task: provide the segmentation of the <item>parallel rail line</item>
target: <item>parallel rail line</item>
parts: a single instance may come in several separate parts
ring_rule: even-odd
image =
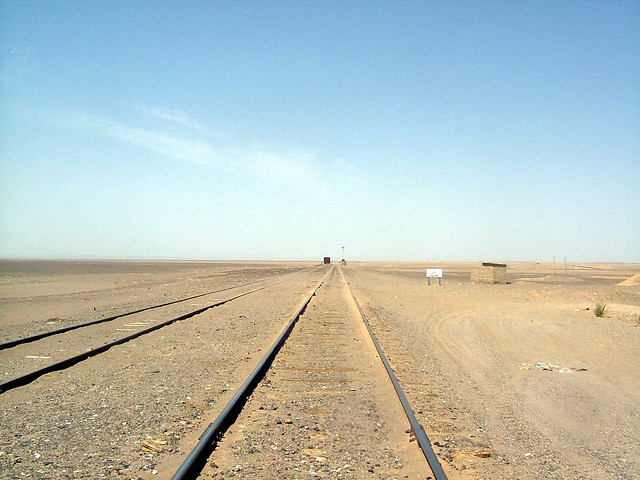
[[[245,287],[266,281],[267,279],[258,280],[207,292],[159,304],[149,306],[126,312],[105,318],[94,320],[49,331],[18,339],[5,342],[0,344],[0,351],[24,344],[33,342],[45,338],[74,330],[115,320],[124,317],[150,310],[164,307],[198,298],[205,296],[230,290]],[[284,275],[301,273],[309,269],[304,269]]]
[[[242,410],[248,398],[253,392],[268,370],[306,308],[331,273],[335,267],[332,267],[305,300],[301,306],[291,318],[278,337],[249,376],[213,422],[204,431],[195,446],[170,480],[191,480],[197,478],[220,439],[236,419]],[[433,450],[426,434],[418,422],[404,393],[359,303],[353,294],[339,266],[339,271],[358,309],[372,340],[390,378],[419,445],[433,473],[435,480],[448,480]]]
[[[4,393],[15,388],[29,384],[45,374],[65,369],[90,358],[105,352],[115,346],[120,345],[174,323],[191,318],[213,308],[220,306],[237,299],[282,283],[288,279],[283,279],[276,282],[231,297],[211,304],[193,311],[165,321],[161,322],[129,335],[78,354],[41,368],[19,376],[0,384],[0,394]]]

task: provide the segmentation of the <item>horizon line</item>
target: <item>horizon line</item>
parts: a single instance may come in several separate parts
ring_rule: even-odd
[[[323,257],[316,259],[216,259],[194,258],[138,257],[23,257],[6,257],[0,256],[0,262],[14,261],[31,262],[100,262],[178,262],[211,263],[234,262],[240,263],[263,262],[281,262],[285,263],[304,262],[321,262]],[[376,262],[399,263],[436,263],[440,262],[447,263],[481,263],[491,260],[483,259],[466,260],[425,259],[344,259],[353,262]],[[567,264],[611,264],[640,265],[640,261],[600,260],[576,260],[567,262]],[[503,259],[492,259],[492,261],[507,263],[523,263],[548,264],[553,265],[554,261]],[[563,259],[554,262],[558,265],[564,264]],[[336,258],[335,262],[341,261]]]

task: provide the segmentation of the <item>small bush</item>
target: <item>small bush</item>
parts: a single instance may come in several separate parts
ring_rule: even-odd
[[[595,307],[594,312],[597,317],[603,317],[606,311],[607,305],[604,303],[596,303]]]

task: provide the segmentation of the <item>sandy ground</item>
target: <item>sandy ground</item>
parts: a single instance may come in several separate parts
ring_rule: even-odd
[[[471,265],[441,264],[445,272],[443,285],[427,286],[423,264],[353,264],[344,269],[354,291],[361,300],[401,382],[442,459],[448,464],[450,477],[496,478],[640,479],[640,369],[640,286],[624,287],[615,284],[639,271],[640,265],[572,265],[554,275],[552,265],[513,264],[508,271],[509,285],[476,285],[469,282]],[[593,316],[594,302],[603,300],[612,306],[604,319]],[[552,364],[552,371],[537,367],[537,363]],[[482,452],[491,452],[489,457],[476,456]]]
[[[507,285],[474,285],[469,282],[471,263],[430,263],[445,270],[444,285],[426,286],[423,263],[350,263],[342,270],[362,305],[441,461],[450,478],[640,479],[640,372],[640,285],[615,285],[640,271],[640,265],[597,264],[557,266],[510,262]],[[31,384],[0,395],[0,478],[169,478],[208,423],[212,421],[258,361],[305,296],[328,271],[324,267],[303,271],[315,263],[43,262],[0,262],[0,337],[1,341],[219,288],[291,274],[288,281],[132,341],[64,371],[46,375]],[[235,424],[220,450],[220,468],[204,474],[259,478],[265,466],[287,479],[314,469],[320,479],[338,475],[335,460],[352,455],[355,474],[343,478],[426,478],[413,476],[415,445],[389,432],[390,414],[375,397],[377,373],[372,373],[368,384],[359,374],[369,354],[337,287],[331,298],[315,297],[314,305],[337,319],[309,315],[278,360],[276,368],[255,393],[243,427]],[[120,335],[114,326],[5,354],[0,360],[10,374],[48,359],[23,359],[27,356],[54,356]],[[315,393],[320,382],[286,382],[287,378],[344,379],[371,393],[369,401]],[[158,321],[198,305],[181,305],[126,319],[119,328],[125,330]],[[279,401],[269,384],[290,386],[278,410],[259,409]],[[606,301],[610,308],[604,319],[593,316],[596,301]],[[352,408],[353,416],[326,415],[345,403]],[[266,445],[271,431],[279,435],[277,452]],[[323,345],[337,364],[326,366],[321,359]],[[365,429],[366,436],[356,438],[349,423]],[[156,453],[143,447],[148,440],[158,440]],[[296,451],[285,459],[270,457]],[[336,372],[314,371],[334,367]]]

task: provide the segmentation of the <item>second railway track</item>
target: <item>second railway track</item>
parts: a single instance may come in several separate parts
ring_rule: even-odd
[[[141,313],[198,299],[204,297],[223,292],[250,286],[272,280],[272,278],[264,278],[258,280],[225,287],[202,293],[162,303],[150,305],[121,313],[84,322],[77,323],[60,328],[42,332],[35,333],[31,335],[7,341],[0,343],[0,351],[12,348],[21,345],[34,342],[48,337],[62,334],[71,331],[99,324],[110,322],[125,317]],[[294,272],[287,275],[295,274],[301,272]],[[305,271],[310,269],[302,269]]]
[[[179,321],[187,319],[234,300],[279,284],[288,280],[300,272],[294,272],[278,280],[238,293],[197,305],[184,303],[188,301],[232,290],[245,288],[264,283],[264,279],[235,286],[129,312],[119,315],[52,332],[47,335],[37,335],[33,341],[20,342],[0,352],[0,369],[3,379],[0,383],[0,394],[17,387],[25,385],[48,373],[67,368],[119,345]],[[172,306],[173,310],[164,310],[160,313],[152,310]]]

